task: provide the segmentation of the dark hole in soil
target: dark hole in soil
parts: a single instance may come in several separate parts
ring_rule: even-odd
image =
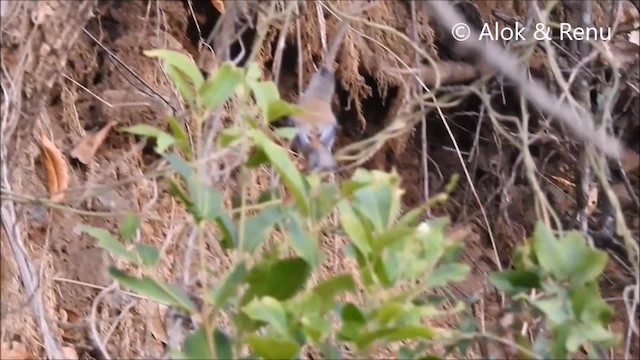
[[[187,36],[195,46],[198,44],[200,35],[206,40],[209,35],[214,29],[218,21],[222,18],[222,14],[216,9],[210,1],[192,1],[193,11],[196,13],[195,20],[193,16],[189,17],[187,29]],[[237,65],[243,66],[250,55],[256,34],[256,30],[249,27],[241,33],[239,41],[234,41],[230,46],[229,53],[232,60],[241,54],[243,47],[240,43],[244,44],[244,55]],[[235,23],[235,30],[239,31],[244,27],[245,23]],[[188,2],[183,0],[183,4],[188,11],[190,11]],[[201,31],[199,36],[198,27]],[[197,26],[195,21],[199,21]]]

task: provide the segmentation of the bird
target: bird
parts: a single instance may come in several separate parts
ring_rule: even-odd
[[[337,119],[331,107],[331,101],[335,92],[336,78],[332,66],[340,46],[349,27],[347,21],[342,21],[333,39],[331,47],[325,57],[324,62],[311,77],[304,92],[300,95],[297,104],[303,112],[288,117],[289,122],[297,131],[292,143],[302,154],[306,158],[306,171],[332,171],[337,169],[337,162],[332,153],[332,147],[335,141],[338,127]]]
[[[334,93],[335,85],[335,74],[325,66],[321,66],[319,70],[313,74],[305,91],[298,101],[298,106],[302,109],[301,113],[289,117],[290,123],[296,128],[297,132],[293,140],[293,144],[303,155],[306,159],[306,170],[311,171],[331,171],[337,169],[337,163],[331,152],[332,147],[335,141],[338,126],[336,117],[331,107],[331,99]]]

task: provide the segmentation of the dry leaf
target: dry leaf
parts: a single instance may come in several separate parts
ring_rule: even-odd
[[[78,160],[85,165],[89,165],[92,161],[98,148],[104,141],[109,132],[117,123],[116,121],[111,121],[98,132],[86,134],[70,153],[72,157]]]
[[[47,183],[47,188],[50,194],[50,199],[53,201],[61,201],[64,197],[63,191],[67,189],[69,183],[68,166],[66,161],[61,152],[51,140],[49,140],[42,132],[41,137],[41,148],[42,160],[46,171]]]
[[[222,0],[211,0],[213,6],[223,15],[225,10],[224,3]]]

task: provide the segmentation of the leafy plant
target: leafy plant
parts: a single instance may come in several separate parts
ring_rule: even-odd
[[[216,280],[211,277],[200,294],[191,294],[181,286],[158,279],[153,270],[159,259],[159,250],[149,244],[132,242],[141,221],[131,214],[124,218],[119,227],[119,240],[106,230],[84,225],[80,229],[99,240],[97,244],[132,266],[141,268],[142,277],[115,267],[110,270],[111,276],[128,289],[191,314],[199,313],[203,323],[185,338],[180,348],[169,350],[172,357],[185,359],[259,357],[267,359],[296,358],[305,344],[310,344],[332,359],[339,355],[334,342],[347,342],[364,357],[376,342],[415,340],[415,346],[403,346],[397,356],[404,358],[437,358],[427,353],[426,341],[440,339],[460,348],[468,346],[475,324],[462,322],[459,333],[434,326],[430,319],[439,315],[465,312],[465,305],[460,301],[446,311],[442,302],[429,298],[426,291],[465,279],[470,267],[458,261],[462,245],[445,237],[446,217],[420,222],[420,214],[434,202],[447,200],[447,193],[440,194],[426,204],[415,209],[402,212],[400,178],[396,172],[357,169],[351,178],[336,184],[324,183],[317,174],[306,175],[298,171],[287,152],[272,136],[291,137],[287,131],[271,132],[265,127],[275,119],[301,110],[282,100],[274,83],[260,80],[260,72],[255,63],[241,69],[230,63],[223,64],[206,79],[187,55],[167,50],[152,50],[145,54],[163,60],[168,74],[195,114],[215,110],[233,96],[243,110],[241,118],[247,122],[230,126],[220,133],[215,147],[222,150],[243,143],[252,150],[244,165],[245,170],[264,164],[272,166],[280,176],[284,191],[269,190],[254,199],[241,192],[231,206],[225,206],[218,190],[204,182],[191,162],[195,153],[182,126],[172,116],[168,120],[169,132],[146,125],[135,125],[123,130],[132,133],[156,138],[158,150],[174,172],[167,177],[169,192],[189,211],[199,235],[206,229],[216,230],[215,237],[222,247],[237,255],[230,269]],[[539,224],[532,242],[521,247],[516,268],[491,275],[492,283],[515,301],[527,304],[544,317],[553,338],[550,346],[541,346],[541,341],[523,346],[542,357],[561,357],[585,344],[611,345],[617,339],[604,328],[612,310],[600,298],[596,282],[607,260],[605,253],[588,248],[578,233],[570,233],[558,241],[545,226]],[[312,274],[321,267],[324,256],[319,240],[320,225],[336,209],[339,213],[339,230],[348,240],[345,252],[357,265],[355,273],[337,273],[316,282],[311,280]],[[224,311],[232,321],[227,331],[214,326],[217,316]],[[283,241],[269,247],[264,244],[277,229]],[[200,263],[201,270],[209,274],[208,264]],[[529,292],[534,289],[543,296],[532,297]],[[282,193],[290,194],[292,201],[285,200]],[[363,301],[355,304],[359,290]],[[195,251],[205,251],[205,246],[196,246]]]
[[[565,358],[583,346],[592,357],[601,358],[599,350],[613,346],[619,341],[619,337],[611,333],[607,328],[608,321],[613,313],[613,309],[601,297],[597,282],[607,263],[607,253],[601,250],[589,248],[581,234],[576,231],[567,232],[560,240],[542,223],[538,223],[531,241],[518,249],[515,259],[517,265],[516,269],[494,273],[490,278],[492,284],[515,300],[531,306],[536,313],[544,317],[546,326],[551,332],[550,346],[540,346],[541,343],[546,343],[548,339],[538,337],[533,345],[533,351],[542,357]],[[540,295],[533,297],[527,294],[533,290]]]

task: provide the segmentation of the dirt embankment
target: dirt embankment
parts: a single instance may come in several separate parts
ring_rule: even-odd
[[[3,19],[2,64],[21,85],[12,93],[3,93],[3,107],[18,115],[5,155],[11,193],[43,198],[48,193],[39,139],[42,133],[51,139],[69,161],[69,192],[66,199],[77,211],[55,211],[31,201],[16,202],[17,231],[36,270],[32,272],[53,334],[66,351],[85,359],[100,357],[88,333],[93,326],[108,341],[107,348],[112,356],[122,358],[148,358],[163,351],[163,307],[135,297],[104,291],[112,284],[106,270],[112,259],[95,245],[95,240],[74,230],[80,222],[115,230],[122,216],[110,214],[127,208],[146,214],[139,236],[163,249],[159,273],[167,278],[181,271],[182,240],[188,235],[181,220],[185,212],[155,180],[144,176],[155,159],[152,147],[129,135],[112,131],[87,165],[72,159],[70,153],[83,138],[116,120],[118,127],[142,123],[164,127],[165,117],[181,104],[158,62],[143,55],[144,49],[167,48],[189,52],[205,69],[212,56],[198,47],[198,39],[210,33],[221,16],[213,2],[159,1],[83,1],[74,8],[53,1],[51,7],[30,1],[11,9],[15,16]],[[423,202],[425,179],[432,194],[442,190],[452,173],[464,174],[459,155],[464,158],[470,179],[463,179],[448,205],[434,210],[437,215],[450,214],[453,224],[468,231],[464,255],[475,271],[457,290],[464,296],[479,294],[486,298],[488,316],[499,311],[494,294],[488,288],[486,272],[508,265],[512,247],[524,240],[536,218],[532,191],[523,174],[519,151],[496,133],[478,97],[471,96],[444,109],[447,126],[435,111],[426,120],[428,128],[424,145],[421,126],[385,144],[364,166],[388,170],[396,168],[402,177],[407,208]],[[413,21],[410,1],[384,1],[366,11],[370,24],[354,23],[337,60],[338,89],[334,106],[342,127],[335,147],[339,148],[376,134],[401,112],[408,99],[417,95],[417,83],[405,70],[416,66],[415,51],[388,27],[416,41],[434,61],[470,62],[454,52],[446,34],[433,24],[426,7],[418,1]],[[278,83],[284,98],[294,101],[299,91],[298,63],[301,67],[303,84],[325,52],[322,37],[330,38],[337,25],[336,17],[328,14],[320,24],[315,4],[306,1],[300,21],[300,45],[295,20],[290,23],[282,50],[277,46],[282,24],[278,24],[268,33],[258,59],[267,76],[273,76],[274,56],[283,51]],[[39,324],[27,303],[32,295],[24,289],[6,233],[2,231],[2,351],[24,351],[39,356],[43,355]],[[575,206],[573,192],[577,182],[577,158],[565,154],[577,151],[577,145],[557,135],[551,127],[546,139],[531,147],[545,190],[558,208],[569,213]],[[528,10],[522,1],[467,1],[458,6],[474,22],[524,18]],[[637,92],[624,88],[614,116],[626,146],[639,153],[640,110]],[[512,87],[498,80],[489,85],[495,108],[506,114],[517,114],[520,101]],[[623,266],[612,260],[603,287],[604,297],[618,297],[629,278]],[[350,267],[339,252],[340,238],[327,238],[327,272]],[[230,261],[215,245],[208,254],[213,269],[226,269]],[[541,79],[551,79],[542,54],[531,60],[532,74]],[[623,204],[636,238],[640,224],[630,195]],[[269,173],[260,170],[252,174],[254,195],[269,185]],[[622,302],[613,302],[619,314],[613,330],[623,331],[626,319]],[[627,182],[633,187],[640,185],[638,168],[629,170]],[[249,29],[241,35],[245,45],[253,43],[256,31]],[[67,14],[69,19],[52,27],[49,17]],[[429,174],[424,178],[422,149],[427,148]],[[547,126],[544,119],[537,117],[533,123],[534,131]],[[598,2],[594,12],[604,19],[607,8]],[[615,180],[616,193],[625,194],[623,180]],[[482,219],[479,203],[488,214],[489,224]],[[347,9],[351,2],[339,1],[338,8]],[[231,46],[232,56],[239,54],[239,44]],[[637,74],[626,76],[624,81],[637,81]],[[228,197],[234,190],[231,184],[226,190]],[[43,102],[45,111],[35,112]],[[38,15],[44,19],[37,29]],[[96,15],[89,19],[90,7]],[[497,261],[494,247],[500,249]]]

